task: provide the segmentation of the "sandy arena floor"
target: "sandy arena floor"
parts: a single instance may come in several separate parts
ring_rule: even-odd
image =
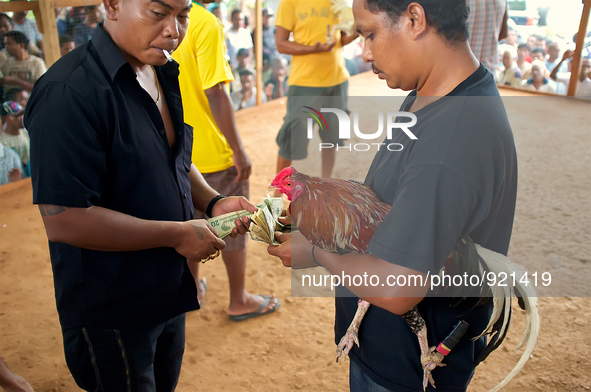
[[[588,361],[591,348],[591,298],[561,298],[563,286],[589,296],[588,280],[591,276],[591,103],[556,97],[533,98],[505,90],[502,95],[519,95],[506,101],[519,155],[519,194],[513,238],[509,257],[530,269],[551,272],[558,291],[556,298],[541,298],[542,333],[536,350],[522,371],[505,390],[509,392],[541,391],[546,392],[587,391],[591,389],[591,366]],[[270,316],[234,323],[227,318],[228,288],[223,264],[219,258],[202,267],[202,275],[207,277],[209,287],[203,309],[188,314],[186,351],[178,391],[348,391],[348,363],[335,364],[333,337],[334,300],[330,298],[290,298],[290,271],[268,255],[262,243],[250,243],[247,288],[256,293],[276,293],[283,303],[280,311]],[[33,207],[30,180],[0,188],[0,355],[13,371],[25,377],[37,391],[77,391],[63,359],[60,329],[56,312],[51,269],[45,233],[37,207]],[[258,202],[266,193],[267,187],[274,175],[276,154],[275,136],[285,112],[285,101],[277,101],[237,113],[237,120],[245,146],[254,164],[251,186],[252,200]],[[524,318],[517,307],[513,326],[503,346],[478,367],[470,392],[486,391],[503,378],[521,355],[514,350],[522,332]],[[401,95],[389,90],[370,73],[352,78],[350,95]],[[339,156],[337,174],[348,165]]]

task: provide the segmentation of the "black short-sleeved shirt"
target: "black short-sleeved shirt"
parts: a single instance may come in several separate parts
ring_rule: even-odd
[[[185,221],[191,219],[194,211],[191,198],[189,172],[191,165],[192,129],[184,124],[181,98],[178,81],[178,63],[169,63],[155,69],[174,124],[177,140],[175,149],[169,147],[162,118],[155,103],[137,81],[135,73],[103,28],[98,26],[90,41],[59,60],[36,84],[26,109],[25,124],[31,139],[31,165],[34,203],[83,208],[97,205],[145,220]],[[186,311],[197,309],[196,288],[185,259],[172,248],[159,248],[126,252],[105,252],[86,249],[49,241],[58,311],[62,328],[86,325],[104,328],[134,328],[158,324]]]
[[[373,188],[384,202],[393,205],[391,210],[372,238],[368,251],[386,261],[426,273],[437,273],[458,241],[468,234],[477,244],[507,255],[513,222],[517,185],[517,160],[512,132],[492,74],[482,66],[447,96],[415,112],[417,123],[411,130],[419,139],[413,141],[400,131],[383,143],[401,143],[404,150],[393,152],[383,148],[377,153],[364,183]],[[350,354],[352,359],[378,384],[395,391],[422,391],[422,373],[418,341],[406,322],[399,317],[373,305],[368,311],[360,327],[360,348],[354,347]],[[427,324],[429,344],[435,346],[443,340],[460,318],[471,324],[468,333],[444,361],[449,366],[436,369],[433,374],[438,391],[463,391],[472,373],[474,360],[483,347],[484,339],[473,343],[468,339],[479,334],[487,324],[491,309],[490,304],[470,310],[477,299],[469,299],[453,307],[457,301],[449,298],[426,298],[417,306]],[[355,298],[336,298],[335,341],[339,341],[353,318],[357,305]],[[416,98],[416,92],[411,92],[400,110],[408,111]]]

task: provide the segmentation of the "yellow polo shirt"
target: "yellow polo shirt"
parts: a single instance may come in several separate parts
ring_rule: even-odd
[[[233,80],[233,75],[224,55],[224,49],[223,30],[217,17],[208,11],[201,5],[194,2],[189,15],[189,26],[185,37],[180,46],[174,51],[172,56],[180,65],[179,81],[183,103],[184,121],[194,128],[194,136],[192,158],[193,162],[201,173],[209,173],[221,171],[233,166],[233,152],[214,120],[205,91],[220,83],[227,83]]]
[[[275,25],[280,26],[293,33],[294,42],[311,46],[318,42],[327,43],[327,26],[331,29],[338,21],[338,17],[330,10],[331,4],[330,0],[281,0],[277,12]],[[332,38],[337,40],[335,47],[329,52],[292,56],[291,72],[288,79],[289,85],[309,87],[331,87],[345,82],[350,76],[346,68],[342,53],[341,36],[339,30]]]

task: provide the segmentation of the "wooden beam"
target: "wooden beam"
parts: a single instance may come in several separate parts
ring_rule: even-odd
[[[10,1],[8,2],[0,2],[0,12],[6,13],[7,12],[35,11],[39,11],[39,6],[37,1]]]
[[[583,0],[584,7],[578,33],[577,34],[577,38],[576,47],[572,62],[571,75],[567,95],[570,96],[575,96],[582,63],[582,52],[584,45],[584,41],[586,36],[587,28],[591,10],[591,0]]]
[[[40,18],[36,18],[39,27],[39,23],[40,21],[43,28],[43,49],[46,66],[49,67],[60,58],[61,55],[56,21],[54,0],[39,0],[39,14]]]
[[[262,104],[262,94],[265,93],[262,80],[263,72],[262,61],[263,63],[262,54],[262,32],[263,28],[262,23],[262,0],[256,0],[255,15],[255,21],[256,25],[255,30],[255,56],[256,78],[256,86],[257,92],[256,101],[256,105],[259,106]]]
[[[94,5],[98,5],[102,4],[102,0],[54,0],[54,6],[57,8],[61,8],[70,6],[74,7],[78,7]]]

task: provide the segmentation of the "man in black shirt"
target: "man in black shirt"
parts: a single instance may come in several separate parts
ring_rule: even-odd
[[[177,63],[167,61],[165,54],[179,47],[187,28],[191,0],[107,0],[105,4],[107,20],[96,29],[90,41],[60,59],[36,84],[25,113],[25,124],[31,135],[31,160],[34,203],[39,205],[48,236],[58,311],[63,332],[66,360],[77,384],[87,391],[173,391],[178,380],[184,347],[185,312],[199,308],[195,284],[187,264],[187,258],[207,259],[226,246],[205,220],[192,220],[194,208],[213,216],[244,209],[254,212],[256,208],[244,198],[234,197],[225,198],[209,187],[191,161],[192,129],[184,124]],[[238,221],[233,236],[246,233],[245,225]]]
[[[379,150],[366,177],[365,184],[374,189],[381,200],[393,206],[372,237],[367,254],[336,255],[315,249],[298,233],[280,238],[284,244],[269,248],[270,253],[281,257],[285,265],[300,268],[315,267],[317,262],[335,275],[376,275],[385,280],[386,275],[400,276],[436,274],[440,270],[456,243],[468,234],[479,245],[507,255],[513,222],[517,184],[517,162],[512,132],[492,74],[479,63],[469,48],[466,24],[468,13],[465,1],[447,0],[354,0],[353,11],[358,31],[366,40],[362,58],[372,64],[373,71],[391,87],[412,90],[400,110],[415,113],[418,122],[411,129],[417,140],[412,140],[402,131],[383,143],[399,143],[405,147],[400,151]],[[350,383],[351,391],[421,391],[423,376],[418,343],[408,324],[400,316],[416,306],[426,322],[429,343],[435,345],[443,340],[460,318],[471,324],[468,332],[444,361],[447,365],[432,372],[438,391],[465,391],[473,374],[473,368],[485,343],[484,339],[471,341],[488,325],[492,304],[477,306],[479,299],[423,298],[428,290],[409,286],[355,287],[345,280],[345,287],[338,288],[336,302],[335,343],[344,335],[356,311],[358,296],[372,304],[364,318],[359,331],[360,347],[354,347],[349,354],[351,359]]]

